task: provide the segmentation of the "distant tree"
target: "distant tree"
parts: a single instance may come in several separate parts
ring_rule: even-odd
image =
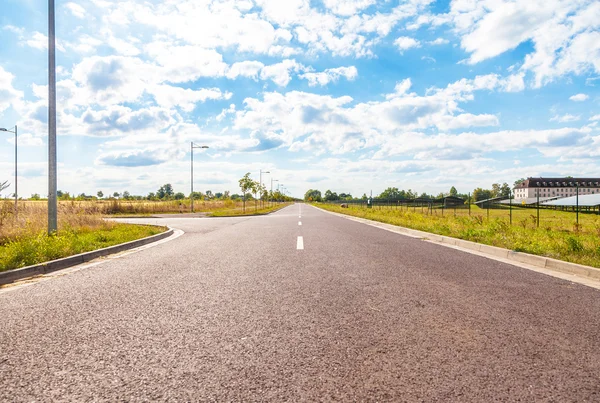
[[[175,200],[181,200],[185,199],[185,194],[181,192],[177,192],[174,196]]]
[[[149,192],[147,196],[146,195],[146,200],[156,200],[157,198],[156,194],[153,192]]]
[[[378,196],[375,198],[384,199],[396,199],[400,198],[400,192],[398,188],[394,187],[389,187],[386,189]]]
[[[499,197],[508,198],[510,194],[511,189],[507,183],[503,183],[501,186],[499,183],[495,183],[492,185],[491,196],[492,197]]]
[[[223,196],[224,199],[226,199],[230,198],[230,191],[224,191]]]
[[[457,189],[453,186],[450,188],[449,195],[449,196],[456,197],[457,197],[458,193]]]
[[[220,192],[216,192],[214,196],[215,196],[216,199],[222,199],[223,197],[223,193]]]
[[[241,196],[237,194],[234,194],[230,196],[230,199],[233,200],[237,200],[241,198]]]
[[[340,193],[339,196],[340,199],[343,200],[351,200],[352,198],[352,196],[349,192],[348,194],[344,193]]]
[[[525,182],[526,179],[525,178],[521,178],[517,180],[514,183],[514,187],[516,187],[522,183]]]
[[[61,190],[57,190],[57,198],[59,198],[59,199],[63,197],[63,192]]]
[[[339,200],[337,193],[330,191],[332,190],[327,190],[324,195],[324,200],[327,201],[332,201]]]
[[[162,186],[157,190],[156,194],[159,199],[167,199],[171,198],[174,194],[173,188],[171,184],[167,183]]]
[[[114,192],[113,195],[114,198],[119,198],[120,194],[119,192]]]
[[[33,193],[29,199],[30,200],[40,200],[40,195],[36,193],[34,193],[34,195]]]
[[[315,189],[310,189],[305,193],[304,197],[304,201],[315,201],[319,202],[322,201],[322,196],[320,191]]]
[[[123,199],[128,200],[130,200],[132,198],[130,193],[128,191],[124,191],[122,195]]]
[[[196,200],[202,200],[204,197],[203,193],[201,192],[194,191],[194,192],[190,194],[190,197],[193,197],[195,201]]]
[[[368,195],[367,197],[366,193],[363,193],[362,197],[361,198],[362,200],[366,200],[368,199]]]
[[[214,198],[213,192],[211,190],[207,190],[205,194],[205,199],[209,200],[213,198]]]
[[[102,191],[98,191],[97,193],[97,197],[100,199],[101,199],[105,196],[104,195]]]
[[[492,198],[492,190],[490,190],[479,188],[477,188],[473,191],[472,198],[475,202],[476,201],[486,200]]]

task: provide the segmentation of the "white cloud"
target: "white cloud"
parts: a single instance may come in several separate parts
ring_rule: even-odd
[[[234,79],[240,76],[247,77],[257,80],[260,72],[263,69],[264,65],[263,63],[256,61],[244,61],[242,62],[237,62],[231,65],[227,71],[226,76],[231,79]]]
[[[420,42],[410,37],[398,37],[394,42],[395,45],[402,51],[413,48],[417,48],[421,46]]]
[[[449,40],[442,38],[438,38],[434,40],[429,42],[428,43],[432,45],[444,45],[449,43]]]
[[[461,47],[470,54],[468,62],[474,64],[495,57],[528,41],[534,45],[534,51],[526,56],[521,69],[525,72],[532,71],[535,76],[534,86],[539,87],[566,74],[582,74],[588,71],[600,72],[600,36],[599,29],[600,3],[592,0],[569,1],[553,0],[541,2],[537,1],[492,0],[476,1],[462,0],[452,2],[450,12],[444,15],[428,16],[421,21],[435,25],[451,23],[461,38]]]
[[[600,114],[592,116],[589,120],[592,121],[600,121]]]
[[[561,123],[574,122],[580,120],[581,116],[582,115],[563,114],[565,115],[556,115],[549,120]]]
[[[81,19],[84,19],[86,15],[86,11],[85,10],[82,6],[78,4],[73,2],[70,2],[65,4],[65,6],[71,13],[74,16]]]
[[[491,114],[476,114],[464,113],[459,107],[459,103],[474,100],[473,91],[502,89],[503,80],[495,75],[477,77],[472,80],[462,80],[441,89],[431,89],[425,97],[409,92],[412,84],[410,78],[397,83],[394,93],[385,95],[385,101],[378,102],[356,103],[349,97],[335,97],[293,91],[283,94],[273,92],[264,94],[263,99],[249,98],[245,100],[245,109],[237,112],[234,129],[275,133],[293,151],[303,150],[320,153],[329,152],[336,154],[380,146],[388,142],[390,138],[403,137],[404,133],[434,128],[440,130],[453,130],[470,127],[495,126],[499,125],[498,117]]]
[[[48,37],[42,33],[35,31],[30,39],[25,40],[26,45],[39,50],[44,50],[48,49]],[[55,42],[56,49],[62,52],[66,52],[64,46],[58,41]]]
[[[352,81],[358,76],[358,72],[355,66],[348,67],[342,67],[327,69],[325,71],[316,73],[312,72],[302,74],[298,77],[302,78],[307,79],[309,83],[309,86],[314,86],[319,85],[324,86],[331,82],[337,82],[341,77],[345,77],[347,80]]]
[[[585,101],[590,98],[589,97],[588,95],[581,93],[569,97],[571,98],[568,99],[572,101],[579,102]]]
[[[9,72],[5,71],[1,65],[0,67],[0,113],[6,110],[12,105],[17,102],[20,102],[24,95],[22,91],[19,91],[14,88],[12,82],[15,76]]]
[[[323,0],[326,7],[336,14],[344,16],[352,16],[375,3],[375,0]]]
[[[291,75],[289,74],[293,71],[295,72],[304,71],[305,67],[301,64],[292,59],[287,59],[279,63],[268,66],[265,66],[261,71],[260,78],[264,80],[270,79],[276,84],[281,87],[286,87],[291,80]]]

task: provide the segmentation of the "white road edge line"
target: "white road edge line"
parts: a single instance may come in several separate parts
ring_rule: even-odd
[[[299,226],[302,226],[302,222],[300,220],[298,223]]]
[[[302,250],[304,249],[303,238],[302,236],[298,236],[297,241],[297,250]]]

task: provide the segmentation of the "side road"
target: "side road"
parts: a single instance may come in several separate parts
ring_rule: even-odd
[[[518,266],[579,283],[600,289],[600,269],[589,266],[582,265],[545,257],[482,244],[451,237],[421,231],[339,213],[333,212],[314,206],[324,212],[358,222],[416,238],[450,247]]]

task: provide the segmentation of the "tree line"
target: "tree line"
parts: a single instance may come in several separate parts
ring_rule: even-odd
[[[474,189],[472,193],[459,193],[454,185],[446,192],[441,192],[435,195],[424,192],[420,193],[411,189],[405,190],[401,190],[396,187],[389,187],[379,194],[372,198],[379,200],[395,200],[408,199],[410,200],[418,198],[437,199],[445,197],[456,197],[464,200],[479,201],[497,197],[509,198],[511,194],[511,187],[506,183],[493,183],[491,189],[484,189],[480,187]],[[309,189],[304,196],[304,201],[332,201],[355,200],[350,193],[342,193],[338,194],[328,189],[323,195],[318,189]],[[368,200],[369,196],[365,192],[359,199],[364,200]],[[519,182],[517,180],[515,187]]]

